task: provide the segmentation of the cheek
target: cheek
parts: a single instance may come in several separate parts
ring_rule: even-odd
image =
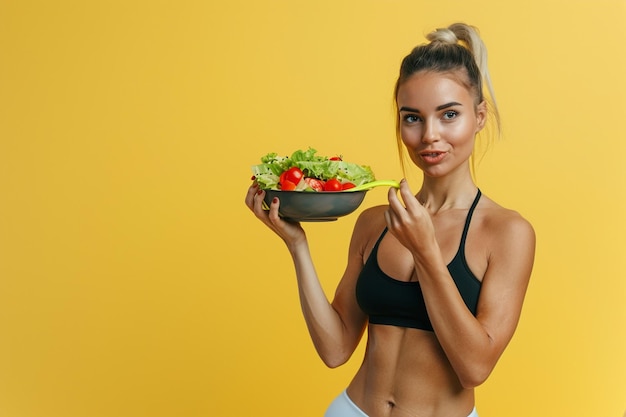
[[[451,141],[455,142],[459,145],[467,144],[470,145],[473,143],[476,132],[476,125],[472,123],[467,123],[465,124],[459,125],[450,131],[450,135]]]
[[[421,142],[418,135],[416,135],[414,131],[410,130],[407,132],[401,132],[402,143],[405,149],[404,150],[409,159],[419,166],[421,161],[416,155],[416,149],[420,146]]]
[[[402,142],[408,147],[415,146],[421,142],[421,134],[417,128],[413,127],[412,128],[406,127],[402,127],[400,131]]]

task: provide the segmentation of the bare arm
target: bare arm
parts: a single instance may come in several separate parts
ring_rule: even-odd
[[[319,355],[327,366],[336,367],[346,362],[354,351],[363,333],[366,318],[357,305],[353,288],[362,264],[361,240],[358,225],[350,243],[348,266],[338,287],[332,305],[329,301],[321,285],[315,269],[304,230],[298,223],[285,222],[278,215],[279,201],[272,202],[269,212],[262,209],[263,192],[258,192],[258,188],[253,184],[246,197],[246,203],[259,219],[277,234],[286,244],[294,263],[302,311],[312,340]]]
[[[349,359],[359,343],[366,325],[366,317],[356,303],[355,291],[356,281],[362,266],[362,257],[356,233],[351,240],[347,267],[337,288],[331,304],[325,296],[317,278],[308,248],[302,247],[290,249],[296,270],[301,304],[304,316],[310,335],[318,353],[326,365],[330,367],[336,367],[342,365]]]
[[[488,268],[482,282],[481,294],[475,318],[465,306],[446,268],[442,270],[439,262],[435,263],[424,259],[415,262],[419,275],[426,277],[421,284],[424,292],[430,318],[440,343],[463,385],[467,387],[474,387],[484,382],[493,369],[512,337],[518,322],[533,263],[535,238],[531,226],[520,218],[508,224],[498,240],[500,244],[491,255]]]
[[[388,215],[390,230],[413,254],[415,265],[431,322],[440,343],[464,387],[473,387],[482,383],[491,372],[512,336],[518,322],[534,259],[535,236],[532,227],[520,216],[507,216],[496,223],[490,233],[494,238],[487,269],[483,280],[476,318],[466,307],[443,261],[433,230],[429,215],[415,200],[406,186],[400,193],[406,205],[406,209],[400,204],[397,196],[390,194],[391,213]]]

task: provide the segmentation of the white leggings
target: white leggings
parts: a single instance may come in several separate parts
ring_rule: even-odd
[[[340,395],[335,398],[326,411],[324,417],[368,417],[366,413],[365,413],[354,404],[347,394],[345,389]],[[478,417],[478,415],[475,408],[474,408],[468,417]]]

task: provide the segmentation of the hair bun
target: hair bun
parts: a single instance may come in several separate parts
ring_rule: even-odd
[[[456,34],[451,30],[447,28],[439,28],[432,32],[425,37],[431,42],[438,42],[446,44],[457,44],[459,40]]]

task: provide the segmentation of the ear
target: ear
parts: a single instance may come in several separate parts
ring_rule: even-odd
[[[477,133],[482,130],[485,125],[487,118],[487,105],[486,101],[483,100],[476,108],[475,113],[476,113],[477,123],[477,128],[476,133]]]

